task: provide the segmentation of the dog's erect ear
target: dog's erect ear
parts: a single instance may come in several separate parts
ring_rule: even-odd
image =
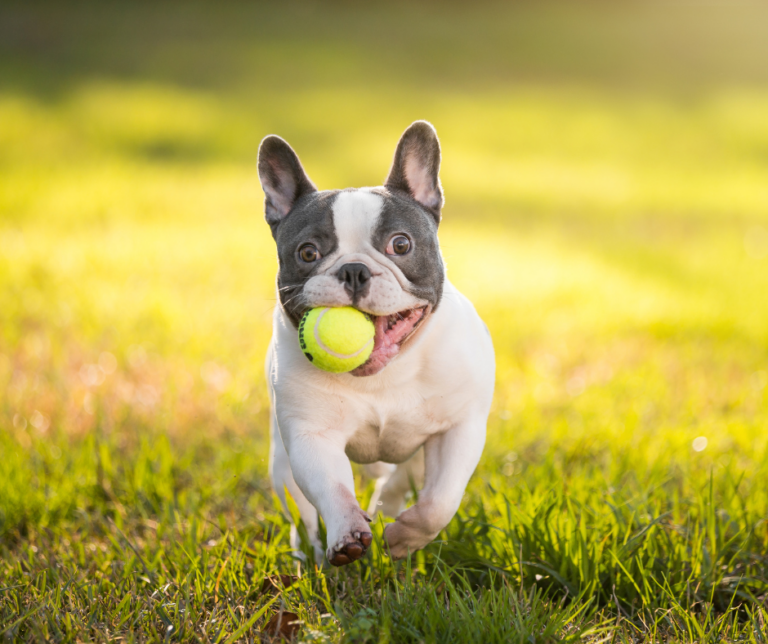
[[[269,135],[263,139],[260,145],[258,155],[258,170],[261,184],[265,194],[265,217],[273,232],[282,219],[289,213],[298,199],[305,194],[318,191],[305,172],[296,154],[286,141],[275,135]]]
[[[405,130],[396,149],[392,166],[384,185],[390,189],[404,191],[432,213],[439,222],[444,201],[443,194],[439,179],[439,172],[441,155],[439,141],[434,127],[426,121],[416,121]]]

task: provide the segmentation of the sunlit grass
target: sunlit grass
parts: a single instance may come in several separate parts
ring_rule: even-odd
[[[692,39],[702,78],[714,78],[678,92],[667,85],[617,85],[604,58],[572,59],[530,37],[574,19],[574,32],[617,48],[617,60],[653,75],[626,46],[613,43],[614,26],[630,41],[636,36],[614,12],[601,13],[597,31],[564,8],[555,17],[525,5],[507,11],[506,21],[481,17],[468,25],[464,9],[453,6],[427,35],[374,9],[369,14],[330,9],[326,17],[305,6],[293,32],[279,9],[209,13],[197,6],[182,20],[171,48],[160,27],[180,18],[161,9],[85,11],[56,25],[56,52],[35,49],[33,29],[24,56],[0,55],[8,84],[0,87],[0,631],[21,639],[252,640],[280,608],[298,614],[304,641],[765,641],[768,553],[768,92],[738,48],[725,54],[730,71],[742,83],[727,83]],[[415,117],[436,124],[444,148],[443,184],[448,197],[440,237],[451,280],[473,301],[490,328],[498,354],[497,393],[488,427],[488,447],[459,514],[439,539],[410,563],[395,566],[375,547],[370,559],[346,570],[312,570],[289,555],[288,526],[273,501],[267,480],[267,398],[261,364],[269,340],[276,260],[273,243],[263,219],[254,156],[261,136],[283,134],[296,148],[320,188],[380,183],[400,132]],[[365,38],[382,19],[403,39],[393,60],[419,59],[401,78],[382,63],[382,42]],[[267,606],[266,575],[301,573],[302,578]],[[644,9],[627,9],[640,30],[659,30]],[[574,78],[569,83],[546,77],[547,65]],[[261,38],[242,30],[245,11]],[[468,59],[467,45],[489,35]],[[524,82],[503,65],[520,66]],[[422,6],[411,18],[433,18]]]

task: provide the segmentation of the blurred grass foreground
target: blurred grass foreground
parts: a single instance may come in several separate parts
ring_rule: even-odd
[[[312,3],[85,3],[0,6],[0,631],[8,640],[253,641],[283,634],[303,642],[765,641],[768,624],[768,59],[766,4],[669,2],[328,4]],[[401,130],[417,117],[435,123],[444,149],[443,182],[447,197],[440,237],[452,281],[473,300],[492,331],[498,358],[497,390],[485,455],[456,519],[433,545],[406,564],[393,565],[376,547],[369,561],[337,571],[296,565],[267,480],[267,399],[262,369],[274,299],[275,252],[263,214],[254,158],[260,138],[274,131],[292,143],[321,189],[381,183]]]

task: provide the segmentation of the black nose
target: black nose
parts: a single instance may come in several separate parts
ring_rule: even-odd
[[[366,295],[370,286],[371,273],[368,267],[362,263],[348,263],[341,267],[337,275],[339,280],[343,282],[345,288],[352,298],[353,302],[358,300]]]

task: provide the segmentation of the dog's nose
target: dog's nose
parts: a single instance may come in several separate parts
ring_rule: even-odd
[[[349,263],[342,266],[337,275],[340,281],[344,282],[344,286],[354,301],[366,295],[369,287],[371,277],[371,273],[368,267],[362,263]]]

